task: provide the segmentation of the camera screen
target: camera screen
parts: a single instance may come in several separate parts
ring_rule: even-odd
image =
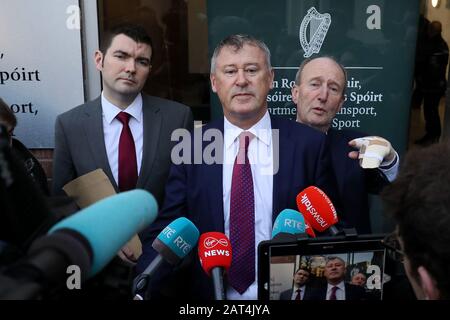
[[[261,245],[260,252],[260,263],[259,288],[260,298],[270,300],[383,300],[383,283],[389,280],[389,276],[384,274],[386,249],[380,244],[380,238],[353,241],[329,239],[324,241],[316,239],[295,243],[273,243],[269,241]]]

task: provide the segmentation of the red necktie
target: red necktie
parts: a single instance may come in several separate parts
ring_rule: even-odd
[[[249,132],[242,132],[239,137],[239,150],[234,164],[232,178],[230,202],[230,239],[233,250],[232,263],[229,272],[229,283],[235,290],[241,294],[255,281],[255,234],[254,230],[255,224],[254,201],[254,193],[251,167],[248,158],[248,147],[254,135]]]
[[[295,300],[301,300],[301,289],[298,289],[296,290],[297,294],[295,298]]]
[[[116,117],[123,125],[120,137],[119,144],[118,178],[118,185],[120,191],[125,191],[133,189],[136,187],[137,179],[138,176],[137,171],[137,164],[135,146],[133,137],[130,129],[128,124],[130,116],[129,114],[124,112],[120,112]]]
[[[332,286],[331,293],[329,299],[330,300],[337,300],[336,296],[336,292],[338,288],[339,287],[334,286],[333,288]]]

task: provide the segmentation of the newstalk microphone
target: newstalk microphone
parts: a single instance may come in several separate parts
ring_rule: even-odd
[[[134,235],[144,229],[156,218],[157,210],[157,204],[155,199],[149,192],[142,190],[133,190],[108,197],[61,221],[51,228],[48,234],[34,241],[25,259],[10,267],[1,275],[8,279],[8,283],[17,285],[10,288],[2,287],[0,291],[0,299],[33,299],[39,297],[43,290],[52,288],[65,284],[67,277],[67,268],[72,265],[79,268],[82,281],[93,276],[112,260],[122,246],[128,242]]]
[[[311,238],[315,238],[316,237],[315,233],[313,229],[310,225],[306,219],[305,220],[305,230],[306,234],[310,236]],[[299,212],[300,214],[302,213],[300,212]]]
[[[178,264],[192,249],[196,244],[199,237],[199,232],[196,226],[188,219],[184,217],[182,217],[175,220],[166,227],[164,228],[153,242],[152,247],[159,253],[144,271],[134,279],[133,286],[133,290],[134,300],[142,300],[145,298],[141,295],[147,295],[149,280],[165,261],[172,265]]]
[[[337,213],[335,208],[328,196],[320,189],[314,186],[310,186],[299,193],[296,198],[297,207],[311,227],[316,231],[323,232],[328,229],[329,229],[332,235],[336,235],[339,233],[338,229],[334,226],[338,221]]]
[[[212,276],[214,288],[215,300],[226,300],[223,279],[223,272],[229,269],[232,259],[232,250],[230,242],[228,238],[225,234],[218,232],[208,232],[201,235],[199,240],[198,251],[201,266],[208,275]]]

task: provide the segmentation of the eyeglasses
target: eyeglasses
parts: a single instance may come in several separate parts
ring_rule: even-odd
[[[387,237],[385,237],[381,242],[381,243],[387,250],[388,256],[395,261],[401,263],[403,263],[405,256],[404,252],[401,249],[400,242],[399,244],[398,236],[396,231],[395,231],[385,236]]]

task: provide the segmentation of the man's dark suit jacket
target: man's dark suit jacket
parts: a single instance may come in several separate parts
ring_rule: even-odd
[[[94,100],[63,113],[57,117],[55,127],[55,141],[53,179],[53,193],[58,194],[63,194],[62,188],[65,184],[78,177],[99,168],[103,169],[117,192],[118,188],[109,165],[104,140],[102,116],[101,96]],[[178,128],[185,128],[189,130],[193,129],[193,120],[191,111],[188,107],[179,103],[142,94],[143,102],[143,148],[142,163],[137,183],[137,188],[145,189],[154,195],[161,207],[164,195],[164,189],[171,163],[171,149],[174,144],[171,140],[172,131]]]
[[[345,295],[346,299],[345,300],[353,301],[357,301],[366,300],[367,299],[366,295],[365,290],[363,287],[347,283],[345,283]],[[310,300],[326,300],[327,288],[327,284],[325,284],[325,285],[319,288],[314,288],[311,292],[310,296]]]
[[[224,232],[224,225],[222,164],[209,164],[192,164],[173,165],[171,169],[166,187],[165,203],[156,220],[149,229],[140,234],[143,245],[143,253],[138,261],[137,270],[140,274],[156,255],[151,245],[163,228],[176,219],[183,216],[192,221],[201,233],[213,231]],[[283,209],[289,208],[296,209],[296,195],[306,187],[314,185],[322,189],[333,199],[335,192],[335,185],[332,174],[329,168],[329,157],[325,134],[303,125],[286,119],[271,117],[272,129],[279,129],[279,171],[273,178],[273,207],[272,222]],[[182,293],[184,298],[210,299],[214,298],[211,279],[204,273],[200,266],[195,247],[191,255],[192,263],[186,262],[187,268],[187,275],[180,277],[179,281],[183,288]],[[217,129],[224,132],[224,119],[219,119],[202,128],[203,132],[209,129]],[[157,279],[152,288],[159,289],[162,279]],[[211,142],[203,142],[203,149]],[[159,275],[170,271],[163,269]]]
[[[293,289],[289,289],[280,293],[280,297],[279,300],[292,300]],[[305,285],[304,289],[305,291],[302,299],[300,300],[311,300],[311,288],[307,285]]]
[[[338,187],[339,195],[339,205],[341,210],[338,212],[341,226],[350,228],[354,226],[359,234],[367,234],[371,232],[368,197],[368,193],[378,194],[384,186],[389,183],[384,174],[379,169],[362,169],[359,164],[359,160],[349,159],[348,152],[357,150],[348,146],[348,142],[367,135],[359,132],[348,130],[337,130],[331,129],[327,132],[328,142],[330,147],[331,161]]]

